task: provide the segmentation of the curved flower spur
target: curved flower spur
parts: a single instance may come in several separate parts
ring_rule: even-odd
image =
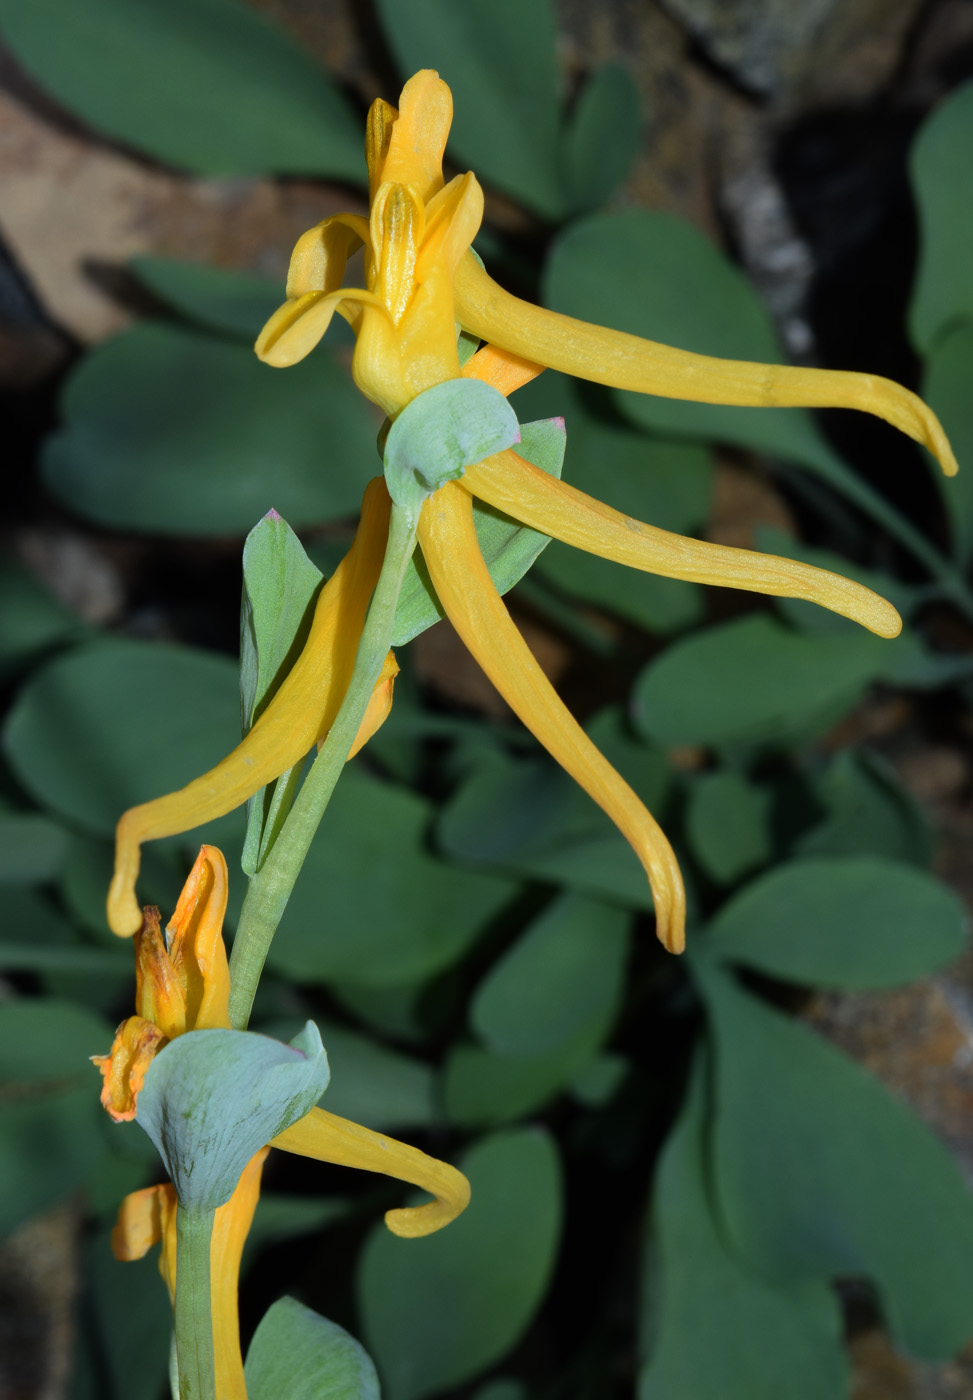
[[[102,1104],[115,1121],[137,1120],[149,1070],[171,1042],[194,1032],[228,1031],[229,973],[222,932],[228,889],[227,867],[217,847],[203,846],[183,889],[172,919],[163,936],[157,909],[148,909],[136,937],[136,1013],[120,1025],[109,1055],[93,1057],[103,1077]],[[210,1246],[211,1278],[210,1295],[217,1394],[225,1400],[246,1400],[237,1308],[238,1277],[243,1248],[259,1198],[262,1171],[271,1147],[326,1162],[384,1174],[428,1190],[435,1199],[423,1205],[390,1210],[385,1217],[388,1228],[401,1237],[423,1237],[449,1224],[469,1204],[469,1184],[460,1171],[409,1146],[315,1107],[250,1157],[230,1198],[216,1209]],[[123,1200],[112,1237],[112,1250],[120,1261],[140,1258],[155,1244],[161,1242],[160,1268],[174,1303],[177,1291],[177,1195],[173,1184],[165,1183],[132,1193]]]
[[[348,321],[357,335],[352,368],[357,385],[393,420],[414,397],[447,378],[476,376],[508,395],[548,367],[602,384],[669,397],[732,405],[855,408],[881,416],[929,449],[950,476],[957,465],[939,422],[920,399],[892,381],[869,375],[719,360],[664,346],[535,307],[507,293],[491,279],[470,247],[482,214],[482,194],[472,173],[444,182],[441,166],[453,110],[449,89],[433,71],[422,71],[405,84],[398,111],[378,100],[369,111],[366,146],[371,203],[369,220],[348,214],[329,218],[298,240],[287,281],[287,300],[263,329],[255,348],[265,363],[282,368],[302,359],[319,341],[336,311]],[[483,561],[473,523],[472,496],[551,537],[635,568],[670,577],[815,601],[890,639],[902,626],[895,608],[871,591],[832,573],[786,559],[684,538],[621,515],[507,450],[467,468],[461,479],[443,484],[423,505],[417,537],[441,606],[495,686],[535,736],[609,814],[632,845],[648,874],[656,908],[658,936],[669,950],[680,951],[684,943],[685,898],[677,859],[645,807],[593,745],[553,691],[508,614]],[[347,256],[364,245],[366,288],[341,287]],[[456,328],[486,343],[462,370],[457,353]]]

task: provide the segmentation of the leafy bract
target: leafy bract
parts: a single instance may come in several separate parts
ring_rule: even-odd
[[[61,403],[66,425],[46,442],[41,470],[50,489],[71,508],[100,524],[174,536],[198,536],[245,532],[272,507],[296,526],[356,514],[367,479],[374,475],[376,419],[328,347],[284,373],[259,363],[249,346],[178,326],[147,322],[114,338],[87,355],[69,379]]]
[[[471,1182],[471,1203],[461,1217],[443,1231],[419,1240],[400,1240],[379,1225],[368,1238],[360,1259],[357,1286],[366,1341],[377,1363],[387,1400],[416,1400],[470,1380],[509,1351],[526,1329],[547,1289],[558,1246],[562,1213],[561,1169],[554,1142],[537,1130],[514,1130],[483,1138],[458,1163]]]
[[[899,985],[927,974],[960,955],[966,943],[969,919],[959,897],[931,875],[896,861],[870,856],[814,857],[787,862],[753,881],[723,906],[710,928],[708,948],[720,957],[785,980],[857,990]]]
[[[733,1243],[757,1268],[783,1283],[852,1276],[871,1279],[892,1338],[914,1355],[929,1359],[951,1357],[973,1332],[973,1200],[954,1160],[910,1111],[861,1068],[815,1034],[740,990],[729,977],[697,954],[691,966],[705,997],[715,1036],[715,1125],[712,1137],[716,1198]]]
[[[248,1396],[253,1400],[279,1400],[283,1395],[289,1400],[379,1400],[380,1392],[374,1365],[362,1346],[346,1331],[290,1297],[283,1297],[270,1307],[260,1323],[249,1347],[245,1369]]]
[[[24,66],[58,101],[97,130],[165,162],[204,175],[244,175],[277,172],[364,178],[359,122],[328,75],[285,33],[249,5],[230,0],[87,0],[1,0],[0,17],[5,39]]]
[[[785,1393],[792,1400],[833,1400],[845,1392],[847,1364],[841,1343],[841,1317],[835,1292],[819,1281],[775,1286],[753,1271],[728,1245],[713,1207],[705,1160],[704,1065],[700,1056],[683,1111],[666,1144],[658,1169],[653,1215],[660,1256],[661,1281],[654,1344],[639,1379],[638,1400],[776,1400]]]

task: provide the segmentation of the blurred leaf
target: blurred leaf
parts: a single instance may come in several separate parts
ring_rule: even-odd
[[[577,1101],[589,1108],[600,1108],[610,1102],[626,1078],[631,1068],[631,1062],[627,1057],[610,1051],[606,1051],[593,1057],[571,1081],[570,1092]]]
[[[569,1040],[606,1007],[615,1012],[622,996],[628,947],[629,916],[622,909],[566,893],[549,904],[493,967],[477,988],[470,1011],[471,1025],[488,1048],[501,1055],[532,1056],[551,1050]]]
[[[198,536],[245,532],[273,506],[295,526],[356,514],[367,479],[376,474],[375,419],[344,369],[326,348],[284,373],[261,364],[248,347],[186,328],[149,322],[121,334],[88,354],[69,378],[61,406],[67,424],[47,441],[42,469],[47,485],[68,507],[101,524],[165,535]]]
[[[108,1053],[113,1037],[112,1027],[94,1014],[72,1003],[32,998],[0,1001],[0,1235],[5,1234],[29,1217],[79,1188],[95,1165],[108,1152],[107,1121],[98,1099],[99,1076],[89,1061],[91,1054]]]
[[[379,1225],[369,1236],[360,1259],[357,1283],[365,1337],[378,1364],[387,1400],[416,1400],[470,1380],[507,1353],[526,1330],[546,1291],[557,1253],[562,1219],[561,1170],[554,1141],[537,1130],[517,1130],[486,1136],[467,1152],[459,1165],[471,1182],[472,1199],[465,1213],[445,1230],[422,1239],[402,1240]]]
[[[716,1049],[714,1159],[717,1200],[733,1242],[756,1268],[783,1282],[865,1276],[874,1281],[892,1339],[916,1357],[932,1360],[953,1356],[973,1332],[973,1202],[956,1163],[920,1120],[860,1067],[808,1030],[741,991],[731,979],[697,954],[692,965],[712,1019]]]
[[[282,1297],[268,1309],[258,1327],[248,1350],[245,1369],[247,1392],[251,1400],[323,1400],[379,1400],[379,1385],[374,1365],[362,1346],[346,1331],[290,1297]]]
[[[932,864],[933,846],[931,830],[922,810],[891,767],[877,753],[865,749],[858,751],[849,750],[837,754],[814,785],[814,795],[828,814],[798,841],[795,852],[805,856],[848,855],[877,855],[927,868]]]
[[[839,707],[850,707],[882,668],[888,643],[860,629],[854,635],[798,634],[765,614],[753,614],[696,633],[675,643],[640,673],[632,693],[633,718],[648,738],[671,744],[785,743],[824,714],[829,725]]]
[[[771,858],[772,846],[769,818],[770,793],[754,784],[737,772],[722,769],[694,776],[689,789],[686,811],[686,833],[694,854],[707,873],[720,883],[731,883],[743,874]]]
[[[75,834],[59,880],[59,893],[73,921],[87,932],[94,935],[111,951],[117,953],[121,945],[119,939],[109,931],[106,919],[106,896],[114,864],[114,842]],[[146,902],[157,905],[164,910],[174,910],[188,867],[179,846],[169,842],[151,842],[143,849],[139,877],[139,891]],[[230,902],[235,903],[234,891],[230,891]]]
[[[451,87],[455,105],[448,149],[461,169],[471,168],[483,182],[497,186],[543,216],[552,219],[562,216],[565,206],[559,166],[559,75],[556,54],[555,12],[547,0],[465,0],[460,6],[449,0],[411,0],[407,7],[394,0],[377,0],[383,32],[402,74],[411,74],[425,67],[434,68]]]
[[[354,1204],[345,1197],[298,1196],[261,1191],[253,1224],[247,1237],[244,1270],[248,1265],[249,1259],[263,1247],[296,1237],[305,1239],[312,1234],[348,1216]]]
[[[19,780],[36,800],[93,834],[110,835],[119,816],[129,806],[173,790],[212,767],[233,745],[240,726],[236,668],[228,658],[184,647],[108,638],[74,650],[39,669],[21,690],[7,720],[3,739],[8,758]]]
[[[661,1307],[655,1343],[639,1379],[638,1400],[779,1400],[833,1400],[847,1391],[847,1364],[842,1342],[842,1321],[836,1293],[820,1281],[784,1286],[770,1284],[729,1249],[713,1212],[705,1164],[704,1078],[700,1059],[684,1109],[666,1143],[655,1180],[654,1218],[661,1258]]]
[[[471,945],[517,890],[514,884],[496,876],[459,869],[427,853],[426,834],[434,809],[419,795],[348,769],[338,786],[287,907],[269,957],[270,966],[302,982],[340,980],[378,986],[417,981],[451,964]]]
[[[652,905],[645,873],[631,849],[608,818],[561,768],[545,757],[536,759],[493,761],[472,774],[440,811],[436,837],[444,850],[455,858],[494,866],[558,884],[586,895],[647,909]],[[586,726],[590,737],[653,812],[659,809],[668,783],[667,763],[660,749],[633,740],[619,712],[608,708]]]
[[[165,162],[203,175],[314,174],[353,179],[364,178],[360,124],[328,75],[283,31],[254,9],[235,0],[88,0],[81,6],[69,0],[0,0],[0,17],[6,42],[29,72],[64,105],[92,127]]]
[[[41,883],[56,877],[67,854],[69,835],[63,827],[39,813],[27,812],[0,811],[0,881],[15,883]]]
[[[707,945],[719,958],[739,962],[784,980],[856,990],[896,986],[929,974],[959,955],[967,942],[968,918],[963,903],[953,891],[932,876],[908,866],[874,856],[814,857],[784,863],[747,885],[722,908],[710,928]]]
[[[689,351],[720,358],[779,363],[782,357],[769,314],[745,278],[703,234],[684,219],[662,211],[629,210],[582,219],[569,226],[554,243],[544,274],[544,303],[560,312]],[[808,412],[797,408],[757,408],[710,405],[618,390],[617,403],[634,422],[656,433],[727,442],[784,458],[808,469],[856,504],[927,563],[936,555],[926,539],[834,452]]]
[[[641,135],[641,116],[638,90],[628,69],[619,63],[609,63],[600,68],[586,80],[562,137],[562,158],[566,196],[573,210],[580,212],[603,204],[627,178],[639,150]]]
[[[209,265],[180,259],[144,255],[132,259],[130,266],[139,280],[157,297],[189,320],[208,330],[252,342],[264,324],[285,298],[282,279],[262,276],[253,272]]]
[[[937,337],[928,352],[922,393],[941,420],[959,461],[967,465],[973,458],[973,405],[970,400],[970,365],[973,358],[973,273],[970,277],[970,319],[953,321]],[[932,473],[944,504],[951,531],[954,556],[966,566],[973,555],[973,490],[970,470],[961,470],[956,477],[947,478],[938,471]],[[969,269],[968,245],[973,236],[973,208],[971,206],[969,232],[964,241],[964,268]],[[967,107],[973,118],[973,83],[965,91]]]
[[[158,1264],[159,1249],[153,1247],[145,1258],[122,1263],[114,1258],[110,1244],[110,1225],[100,1229],[84,1244],[81,1277],[85,1285],[79,1331],[95,1351],[98,1361],[96,1400],[158,1400],[167,1378],[172,1327],[172,1310]]]
[[[331,983],[331,989],[339,1003],[378,1034],[390,1036],[412,1043],[421,1041],[427,1037],[428,1030],[421,1012],[420,1004],[428,988],[426,980],[392,986],[376,986],[343,980]]]
[[[474,522],[482,554],[499,592],[504,594],[519,581],[550,542],[549,537],[520,524],[483,503],[475,502],[473,508]],[[421,552],[416,551],[407,569],[396,612],[393,646],[401,646],[413,639],[445,615],[432,586]],[[565,449],[565,434],[563,420],[553,419],[521,425],[522,439],[518,449],[520,455],[550,474],[560,478]]]
[[[910,152],[910,170],[920,223],[920,260],[909,312],[909,326],[913,343],[920,352],[928,355],[939,335],[956,319],[973,317],[973,270],[969,254],[973,231],[973,187],[970,180],[969,154],[973,143],[973,83],[966,82],[938,105],[922,126]]]
[[[15,668],[35,660],[39,654],[53,647],[82,639],[90,630],[84,622],[55,599],[28,571],[9,559],[0,558],[0,674],[5,674]]]
[[[471,1400],[528,1400],[529,1393],[524,1385],[519,1381],[512,1378],[496,1378],[477,1388]]]

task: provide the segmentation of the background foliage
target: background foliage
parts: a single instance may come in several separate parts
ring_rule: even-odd
[[[454,1227],[423,1241],[393,1239],[379,1219],[395,1188],[275,1159],[256,1219],[243,1298],[245,1331],[285,1292],[256,1334],[247,1374],[255,1397],[277,1394],[266,1372],[274,1341],[292,1354],[294,1396],[373,1397],[376,1374],[359,1345],[301,1304],[327,1314],[367,1345],[387,1400],[639,1395],[639,1400],[832,1400],[850,1385],[843,1333],[881,1324],[902,1354],[933,1362],[953,1356],[973,1334],[973,1206],[958,1163],[899,1097],[810,1026],[811,993],[895,988],[947,966],[966,946],[965,907],[936,875],[930,822],[886,755],[870,716],[904,693],[919,731],[954,730],[973,683],[973,595],[965,578],[973,545],[973,176],[973,88],[963,85],[913,125],[908,171],[921,240],[907,308],[892,278],[879,294],[905,369],[944,420],[965,470],[949,483],[896,443],[888,495],[872,469],[892,437],[857,437],[807,412],[708,407],[581,387],[549,372],[513,400],[521,419],[566,418],[565,477],[622,510],[683,533],[711,529],[721,481],[773,480],[792,530],[763,526],[759,546],[847,572],[893,599],[907,621],[902,638],[887,644],[803,603],[708,595],[697,585],[633,574],[552,543],[509,598],[519,620],[563,655],[562,686],[594,738],[673,835],[691,891],[690,954],[679,964],[656,947],[645,878],[620,835],[569,779],[479,691],[472,704],[445,681],[456,653],[403,649],[392,718],[341,782],[275,941],[254,1025],[287,1040],[311,1015],[321,1026],[333,1070],[325,1106],[455,1160],[471,1178],[474,1204]],[[151,562],[157,627],[131,606],[110,628],[80,620],[10,552],[0,575],[1,663],[10,701],[3,734],[0,876],[7,911],[0,949],[0,1213],[6,1231],[66,1200],[86,1212],[72,1395],[157,1400],[165,1384],[169,1318],[154,1262],[115,1266],[106,1239],[121,1194],[157,1177],[149,1143],[102,1114],[86,1056],[106,1049],[131,997],[130,954],[106,933],[103,910],[114,823],[122,808],[177,786],[220,759],[239,733],[240,688],[233,648],[241,539],[273,505],[303,537],[305,600],[346,546],[364,482],[377,471],[374,416],[350,385],[341,333],[286,375],[259,366],[249,345],[282,291],[279,276],[156,255],[132,261],[128,284],[152,313],[71,360],[26,508],[113,540],[129,537]],[[655,114],[640,107],[637,65],[616,61],[566,75],[548,0],[379,0],[374,59],[387,98],[416,67],[436,66],[454,89],[453,165],[476,170],[491,196],[480,248],[503,281],[559,310],[710,354],[775,361],[787,329],[715,236],[667,209],[637,207],[629,174]],[[65,114],[143,161],[222,181],[262,175],[342,182],[332,207],[361,203],[361,119],[371,86],[329,73],[275,20],[237,0],[0,0],[0,29],[18,64]],[[241,813],[145,851],[143,892],[169,911],[199,838],[219,843],[238,870],[245,827]],[[314,1377],[299,1361],[331,1326],[336,1370]],[[733,62],[720,81],[757,103]],[[883,369],[882,322],[862,342]]]

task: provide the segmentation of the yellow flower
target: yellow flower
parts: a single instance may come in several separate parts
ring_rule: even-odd
[[[258,356],[275,367],[291,365],[312,350],[337,310],[357,333],[352,370],[358,386],[393,418],[421,391],[460,374],[454,327],[487,342],[462,370],[509,394],[547,367],[607,385],[670,397],[749,406],[844,406],[875,412],[931,449],[949,475],[957,468],[940,424],[920,399],[894,383],[873,376],[716,360],[568,318],[519,300],[494,283],[470,249],[482,212],[482,196],[472,173],[444,183],[441,166],[452,110],[450,91],[434,72],[421,71],[405,85],[398,112],[379,100],[369,114],[366,147],[371,202],[369,219],[338,214],[302,236],[293,254],[285,301],[255,343]],[[840,577],[793,561],[679,537],[629,518],[539,470],[510,449],[468,468],[461,480],[443,485],[423,506],[417,535],[438,599],[466,644],[511,707],[559,762],[611,816],[638,854],[651,881],[659,938],[673,952],[684,947],[685,895],[672,849],[649,813],[589,740],[555,694],[507,613],[483,562],[473,525],[473,496],[549,536],[623,564],[665,576],[816,601],[889,638],[902,626],[895,609],[874,593]],[[363,244],[366,288],[341,287],[348,253]]]
[[[135,1118],[139,1091],[155,1055],[174,1037],[197,1029],[228,1028],[229,971],[221,930],[229,890],[224,855],[215,847],[203,846],[185,885],[164,938],[157,909],[148,909],[136,937],[136,1014],[120,1025],[109,1056],[94,1057],[103,1077],[102,1103],[116,1122]],[[422,1187],[436,1198],[424,1205],[387,1211],[386,1224],[401,1237],[420,1237],[443,1227],[464,1210],[469,1200],[469,1184],[459,1171],[405,1144],[315,1108],[251,1158],[230,1200],[216,1210],[211,1245],[211,1300],[217,1393],[226,1400],[246,1400],[237,1311],[237,1296],[240,1259],[259,1196],[261,1172],[271,1146],[322,1161],[380,1173]],[[123,1200],[112,1236],[112,1248],[118,1260],[140,1259],[153,1244],[161,1242],[160,1270],[174,1300],[176,1275],[176,1194],[168,1182],[130,1194]]]
[[[303,759],[315,745],[322,746],[334,721],[352,675],[358,642],[372,592],[382,565],[387,535],[390,503],[382,481],[376,478],[365,490],[359,527],[350,550],[320,591],[306,645],[289,674],[239,745],[219,765],[180,790],[127,810],[117,824],[115,866],[107,902],[108,924],[117,935],[130,936],[138,931],[143,918],[135,893],[142,842],[187,831],[231,811]],[[394,678],[398,670],[393,653],[389,652],[349,757],[354,756],[386,719],[391,706]]]

